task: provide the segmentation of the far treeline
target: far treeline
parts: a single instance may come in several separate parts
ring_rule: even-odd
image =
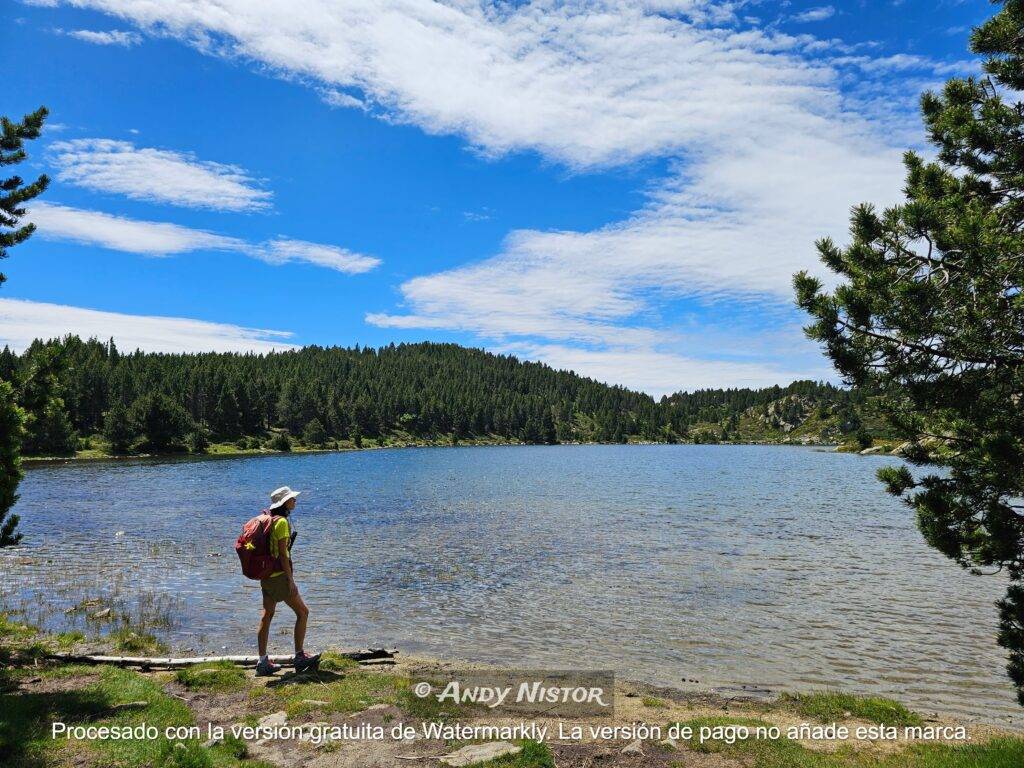
[[[679,393],[658,401],[647,395],[534,363],[451,344],[422,343],[370,348],[311,347],[267,354],[219,353],[188,354],[120,353],[114,343],[70,337],[35,343],[19,356],[5,347],[0,354],[0,379],[30,384],[45,381],[48,396],[35,408],[24,402],[29,415],[21,448],[26,456],[67,456],[81,449],[113,454],[207,451],[213,443],[244,450],[340,447],[417,443],[520,442],[528,444],[658,442],[857,442],[864,446],[887,432],[862,393],[812,381],[764,389],[729,389]]]

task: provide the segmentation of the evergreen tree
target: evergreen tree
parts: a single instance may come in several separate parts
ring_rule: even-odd
[[[922,97],[922,111],[930,139],[938,149],[936,162],[927,162],[913,152],[906,155],[906,201],[881,213],[865,203],[852,212],[851,244],[842,249],[826,238],[817,244],[822,261],[846,280],[832,293],[824,292],[821,282],[801,272],[794,280],[799,305],[815,318],[808,335],[823,342],[836,367],[849,382],[881,392],[886,413],[911,448],[906,455],[914,465],[943,467],[943,472],[914,475],[905,467],[889,468],[879,474],[890,492],[905,499],[916,511],[918,524],[927,542],[965,568],[1002,570],[1010,580],[1007,596],[1000,604],[1000,643],[1010,652],[1009,673],[1024,705],[1024,469],[1024,262],[1024,104],[1017,100],[1024,85],[1024,0],[1006,0],[996,15],[971,34],[972,51],[986,57],[984,77],[949,80],[942,93]]]
[[[77,435],[64,407],[63,400],[57,396],[47,400],[39,411],[29,412],[26,419],[22,442],[22,453],[31,456],[69,456],[74,454],[77,447]]]
[[[180,450],[187,436],[193,429],[193,422],[188,413],[168,396],[159,392],[151,392],[143,395],[134,402],[130,410],[131,420],[144,439],[145,449],[150,452],[165,452],[175,449]]]
[[[19,402],[25,413],[21,451],[27,455],[63,456],[73,454],[77,446],[77,435],[66,411],[62,393],[62,378],[66,373],[66,366],[59,348],[40,346],[33,343],[26,355],[26,371],[17,384]]]
[[[209,431],[207,427],[200,423],[196,423],[193,428],[186,437],[185,444],[188,451],[193,454],[203,454],[208,451],[210,444]]]
[[[129,416],[128,409],[121,403],[117,401],[104,415],[103,434],[109,444],[111,454],[125,454],[131,450],[134,442],[138,436],[135,425]]]
[[[308,446],[321,447],[327,442],[327,434],[323,425],[319,419],[314,417],[306,426],[303,432],[303,442]]]
[[[287,431],[282,431],[273,435],[268,444],[268,447],[273,450],[285,452],[291,451],[292,446],[290,437]]]
[[[16,402],[14,389],[10,383],[0,380],[0,469],[0,547],[16,545],[23,536],[15,531],[20,517],[9,511],[18,499],[17,488],[22,476],[19,448],[24,417],[23,412]]]
[[[6,258],[8,249],[26,240],[35,230],[34,224],[20,224],[25,213],[24,204],[42,193],[50,182],[46,175],[42,175],[33,182],[26,185],[21,177],[14,175],[0,181],[0,259]],[[34,112],[26,115],[20,123],[11,121],[8,117],[0,117],[0,167],[21,163],[27,157],[24,147],[24,141],[38,138],[48,113],[44,106]],[[0,273],[0,285],[6,280],[6,276]]]
[[[4,370],[0,372],[0,465],[0,547],[18,544],[22,535],[15,532],[19,517],[9,512],[18,498],[16,491],[22,475],[19,450],[25,416],[16,399],[12,378],[8,378],[9,358],[4,360]],[[19,176],[15,175],[0,180],[0,259],[8,257],[8,249],[26,240],[36,230],[32,223],[21,225],[21,219],[25,212],[23,205],[43,192],[50,181],[44,174],[27,186]],[[23,142],[38,138],[47,114],[46,107],[41,107],[17,124],[6,117],[0,118],[0,166],[16,165],[27,157]],[[7,279],[0,271],[0,285]]]

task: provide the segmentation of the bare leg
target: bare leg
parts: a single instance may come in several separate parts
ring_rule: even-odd
[[[295,652],[298,654],[304,651],[304,640],[306,632],[309,609],[302,599],[301,595],[297,594],[293,597],[291,596],[285,600],[286,604],[295,612],[296,616],[294,635]]]
[[[267,652],[271,623],[275,613],[276,603],[270,599],[264,596],[263,601],[263,608],[258,633],[258,652],[261,657],[267,655],[268,651]]]

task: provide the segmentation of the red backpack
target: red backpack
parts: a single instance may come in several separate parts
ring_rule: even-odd
[[[273,525],[281,518],[265,511],[247,522],[243,527],[241,534],[236,541],[235,550],[240,560],[243,574],[250,579],[258,580],[269,577],[272,572],[283,570],[281,560],[270,555],[270,538]]]

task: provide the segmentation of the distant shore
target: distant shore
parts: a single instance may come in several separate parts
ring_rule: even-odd
[[[230,443],[214,443],[204,453],[191,453],[183,451],[160,453],[109,454],[93,449],[78,451],[74,456],[24,456],[21,461],[25,467],[48,466],[64,463],[116,462],[139,460],[158,460],[179,459],[184,461],[226,458],[265,457],[333,453],[341,453],[387,449],[421,448],[526,446],[535,444],[496,438],[470,438],[453,442],[448,438],[433,440],[398,440],[381,444],[364,444],[361,448],[351,444],[327,448],[295,446],[288,452],[266,448],[240,448]],[[607,445],[668,445],[767,446],[816,448],[861,455],[899,455],[900,445],[893,441],[881,442],[865,449],[852,443],[838,443],[782,441],[677,442],[673,443],[633,440],[626,443],[566,442],[554,445],[586,446]]]

